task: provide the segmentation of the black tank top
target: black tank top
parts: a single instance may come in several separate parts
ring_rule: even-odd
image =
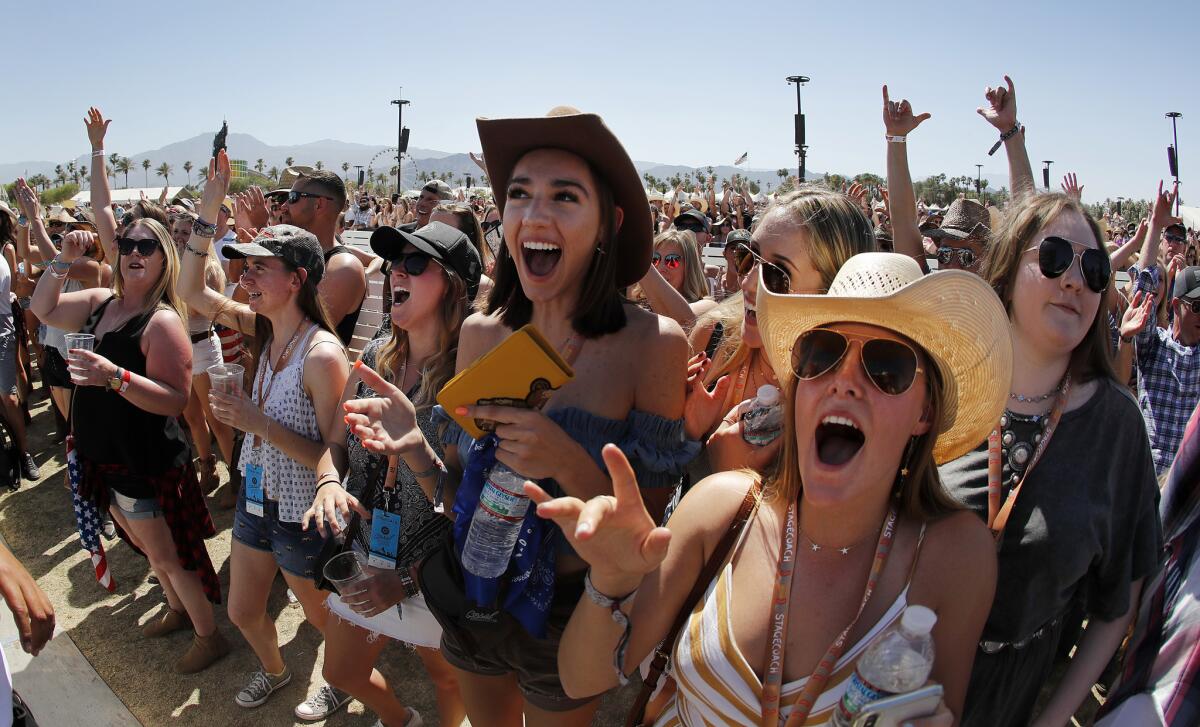
[[[184,463],[190,453],[180,426],[175,418],[148,412],[137,407],[120,394],[106,387],[78,386],[75,391],[70,412],[77,451],[80,456],[94,463],[124,465],[135,475],[157,475]],[[140,348],[140,338],[148,322],[156,311],[151,310],[133,318],[118,328],[107,333],[97,341],[95,352],[119,366],[139,375],[146,375],[146,359]],[[110,297],[95,310],[84,325],[82,332],[93,332],[104,311],[114,298]]]
[[[361,309],[362,302],[361,300],[354,310],[335,323],[335,331],[344,346],[349,346]],[[332,256],[339,254],[353,254],[346,246],[338,244],[324,253],[324,260],[327,266]]]

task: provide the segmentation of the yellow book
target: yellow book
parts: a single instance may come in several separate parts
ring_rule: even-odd
[[[454,411],[461,406],[486,405],[541,409],[551,394],[573,378],[573,369],[533,325],[525,325],[445,384],[437,396],[437,403],[474,438],[479,439],[494,428],[494,422],[458,415]]]

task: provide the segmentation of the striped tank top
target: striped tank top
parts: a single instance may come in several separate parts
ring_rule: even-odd
[[[730,725],[760,726],[761,720],[762,682],[744,657],[735,640],[730,620],[732,563],[750,529],[746,527],[718,576],[710,585],[677,638],[671,657],[671,675],[677,683],[676,691],[655,722],[655,727],[692,727]],[[877,635],[899,620],[907,604],[907,594],[925,532],[922,524],[908,579],[898,596],[878,621],[856,642],[848,647],[837,662],[824,690],[816,699],[812,710],[803,725],[825,725],[831,717],[853,674],[857,660]],[[807,681],[806,677],[782,685],[779,724],[784,724]]]

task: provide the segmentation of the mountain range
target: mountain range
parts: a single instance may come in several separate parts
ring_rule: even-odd
[[[273,146],[245,133],[230,133],[226,140],[231,159],[244,160],[252,170],[260,158],[267,173],[272,167],[283,168],[289,156],[298,165],[313,165],[320,160],[326,169],[342,174],[343,163],[351,165],[347,177],[353,179],[357,174],[356,166],[370,167],[377,173],[387,173],[394,165],[395,156],[388,146],[351,143],[328,139],[297,145]],[[158,149],[123,155],[129,158],[134,168],[129,174],[129,187],[162,185],[163,181],[154,170],[165,161],[172,168],[171,183],[196,182],[202,177],[212,150],[212,135],[202,134]],[[410,147],[404,158],[403,179],[406,187],[415,187],[418,173],[449,174],[455,177],[478,179],[479,169],[466,153],[456,153]],[[0,164],[0,180],[8,181],[20,176],[43,174],[53,179],[56,165],[64,162],[30,161]],[[774,187],[781,181],[775,170],[738,167],[727,165],[713,165],[713,173],[719,178],[731,178],[735,172],[765,187],[769,182]],[[706,168],[635,160],[637,172],[664,179]],[[87,171],[90,167],[90,156],[83,155],[73,160],[78,168]],[[184,172],[183,166],[189,160],[193,166],[190,177]],[[819,179],[823,174],[807,170],[806,178]],[[152,163],[148,172],[141,168],[142,161],[147,159]],[[118,175],[117,186],[124,186],[124,175]]]

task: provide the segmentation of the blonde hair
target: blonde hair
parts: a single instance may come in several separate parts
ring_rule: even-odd
[[[424,363],[417,392],[411,401],[419,412],[429,409],[436,403],[435,397],[445,383],[454,375],[457,356],[459,332],[464,320],[471,311],[466,282],[455,271],[439,266],[445,276],[447,284],[438,313],[441,325],[439,330],[437,352]],[[391,337],[380,347],[376,362],[378,371],[387,381],[400,385],[395,378],[408,356],[408,333],[393,322],[391,326]]]
[[[828,289],[841,266],[853,255],[878,250],[872,224],[860,207],[843,194],[816,185],[801,185],[797,190],[776,197],[764,213],[756,228],[775,220],[772,215],[784,216],[781,220],[803,227],[809,239],[803,252],[821,277],[823,288]],[[723,338],[714,355],[714,364],[710,369],[705,383],[710,386],[721,377],[739,368],[749,358],[751,351],[742,341],[741,326],[744,315],[742,297],[738,294],[700,318],[710,325],[720,321],[723,328]]]
[[[708,287],[698,249],[698,245],[694,233],[689,230],[672,229],[659,234],[654,238],[653,247],[655,251],[671,243],[677,244],[681,250],[681,255],[684,268],[684,277],[680,293],[688,303],[693,303],[708,296]]]
[[[147,304],[144,310],[160,308],[175,311],[181,321],[187,321],[186,308],[178,296],[176,290],[180,269],[180,263],[174,242],[165,226],[153,218],[145,217],[133,221],[132,226],[143,226],[153,234],[164,254],[164,268],[147,298]],[[113,265],[113,292],[116,297],[124,299],[124,284],[120,261],[121,256],[118,252],[118,258]]]

